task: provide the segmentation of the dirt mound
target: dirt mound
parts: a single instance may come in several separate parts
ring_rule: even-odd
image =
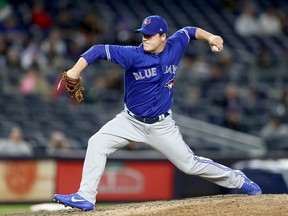
[[[225,195],[209,196],[185,199],[178,200],[164,201],[147,202],[123,204],[108,206],[96,207],[95,210],[88,212],[83,212],[76,209],[72,209],[64,211],[51,212],[45,211],[30,213],[26,215],[32,216],[61,216],[65,215],[82,216],[86,215],[99,216],[140,216],[187,216],[185,215],[194,216],[203,215],[207,216],[211,215],[216,216],[230,215],[241,216],[247,215],[276,216],[288,215],[288,194],[266,194],[264,195],[253,196],[243,195]],[[23,216],[27,214],[20,214]]]

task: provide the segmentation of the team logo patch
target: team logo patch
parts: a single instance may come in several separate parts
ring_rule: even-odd
[[[148,19],[144,20],[144,24],[143,22],[144,26],[145,26],[151,23],[151,19]]]
[[[173,88],[175,84],[175,78],[174,78],[170,80],[165,84],[165,88],[166,86],[169,90],[169,95],[171,92],[171,91]]]

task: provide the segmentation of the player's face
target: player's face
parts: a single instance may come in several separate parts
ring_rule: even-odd
[[[165,47],[166,41],[166,35],[164,34],[160,35],[158,32],[158,34],[152,35],[147,35],[143,34],[142,37],[142,42],[144,47],[144,51],[152,53],[158,53],[162,52]]]

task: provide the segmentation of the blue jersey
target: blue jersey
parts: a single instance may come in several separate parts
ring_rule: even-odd
[[[128,109],[135,114],[142,117],[152,117],[161,115],[168,111],[173,106],[173,97],[175,78],[178,65],[190,40],[195,38],[196,27],[186,27],[179,30],[167,39],[165,48],[160,54],[155,54],[144,51],[142,43],[138,47],[132,46],[102,45],[96,45],[92,47],[81,56],[90,64],[97,59],[105,59],[121,65],[125,69],[124,82],[124,101]]]

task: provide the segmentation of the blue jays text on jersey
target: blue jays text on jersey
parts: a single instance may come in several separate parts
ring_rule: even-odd
[[[135,114],[144,117],[151,117],[158,116],[168,111],[173,106],[173,95],[176,71],[179,63],[190,40],[195,39],[196,27],[184,27],[173,34],[172,36],[167,39],[165,48],[160,54],[155,54],[144,51],[142,43],[138,46],[98,45],[93,46],[87,51],[81,55],[86,61],[90,64],[97,59],[104,59],[118,64],[123,67],[125,71],[124,80],[124,101],[128,109]]]

